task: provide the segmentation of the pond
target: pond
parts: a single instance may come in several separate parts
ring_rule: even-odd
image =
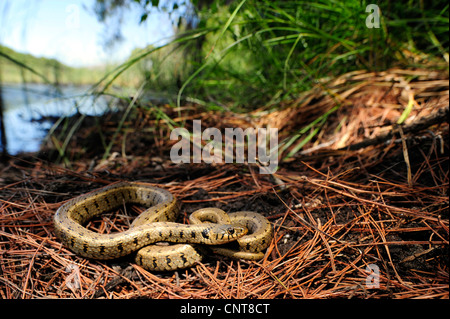
[[[104,95],[97,98],[91,95],[85,94],[89,91],[89,86],[62,86],[57,89],[51,86],[42,84],[27,84],[2,84],[1,90],[4,107],[3,111],[6,141],[8,154],[15,155],[28,152],[35,152],[39,150],[43,141],[58,118],[65,116],[70,116],[79,113],[93,116],[102,114],[111,109],[108,102]]]

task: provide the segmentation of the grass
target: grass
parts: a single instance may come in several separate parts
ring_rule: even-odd
[[[416,27],[408,26],[408,20],[395,19],[391,32],[391,21],[386,17],[381,17],[381,29],[370,29],[365,26],[365,3],[353,2],[338,5],[330,1],[323,1],[319,3],[303,2],[242,1],[229,8],[219,8],[215,14],[195,31],[207,31],[202,46],[202,62],[184,83],[184,95],[209,96],[236,111],[244,111],[262,105],[275,105],[315,86],[320,79],[345,73],[356,69],[383,70],[395,64],[408,65],[413,61],[397,53],[407,50],[419,51],[425,47],[434,54],[438,53],[437,47],[429,48],[433,41]],[[442,29],[448,28],[448,21],[442,16],[432,20],[441,42],[448,46],[448,37],[442,33]],[[414,40],[404,41],[403,33],[412,34]],[[397,15],[406,8],[398,6],[394,8]],[[425,45],[423,39],[429,40]]]
[[[177,96],[176,103],[179,108],[182,100],[191,99],[199,102],[206,108],[244,112],[262,106],[276,106],[316,86],[324,79],[355,70],[363,69],[375,71],[384,70],[394,65],[405,66],[428,65],[432,67],[449,68],[445,62],[448,58],[448,34],[447,4],[442,3],[430,5],[422,11],[415,3],[393,4],[388,7],[381,6],[381,27],[377,29],[366,28],[365,22],[367,15],[365,2],[351,1],[339,5],[331,1],[305,2],[244,1],[229,6],[218,6],[200,13],[200,23],[196,29],[180,32],[169,46],[144,49],[141,54],[122,64],[125,69],[144,61],[150,61],[154,68],[145,71],[147,87],[168,91]],[[114,81],[124,73],[120,66],[112,77]]]

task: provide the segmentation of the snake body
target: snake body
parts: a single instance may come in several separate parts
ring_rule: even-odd
[[[269,245],[272,235],[272,230],[269,222],[261,215],[250,212],[244,212],[227,215],[224,211],[212,208],[200,210],[192,214],[191,224],[181,224],[173,222],[178,216],[179,209],[176,199],[170,192],[144,183],[122,182],[80,196],[68,201],[58,209],[54,217],[55,233],[65,246],[81,256],[97,259],[112,259],[127,255],[137,251],[135,259],[137,263],[150,270],[171,270],[189,267],[201,260],[202,256],[192,244],[219,245],[233,241],[240,240],[238,251],[213,246],[213,252],[234,258],[253,259],[260,259],[265,255],[261,252]],[[135,219],[128,230],[119,233],[101,234],[89,230],[83,226],[92,218],[102,213],[118,208],[127,203],[134,203],[144,205],[149,207]],[[170,246],[150,245],[157,242],[184,243]],[[249,230],[251,234],[246,236]]]

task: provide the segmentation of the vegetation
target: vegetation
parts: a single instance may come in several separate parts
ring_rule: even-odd
[[[366,11],[367,1],[348,1],[342,3],[326,0],[315,2],[301,1],[262,1],[244,0],[226,5],[214,0],[198,12],[198,26],[179,32],[172,44],[157,55],[149,55],[154,67],[146,70],[148,86],[174,91],[181,96],[190,96],[205,103],[207,107],[214,107],[218,104],[237,111],[244,105],[246,110],[263,105],[276,105],[314,87],[325,78],[335,77],[350,71],[362,69],[376,71],[384,70],[392,66],[409,67],[426,66],[448,68],[448,4],[443,2],[428,3],[411,1],[406,3],[381,3],[380,28],[368,28],[365,21],[369,15]],[[151,6],[146,0],[144,7]]]
[[[97,79],[97,81],[106,70],[99,68],[73,68],[65,65],[55,59],[41,58],[36,57],[30,54],[19,53],[7,47],[0,45],[0,66],[1,76],[3,83],[47,83],[56,85],[59,84],[74,84],[76,85],[91,84]]]

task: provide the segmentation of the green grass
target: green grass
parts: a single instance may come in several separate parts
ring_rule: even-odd
[[[318,2],[298,1],[267,1],[243,0],[227,6],[218,1],[209,8],[199,12],[200,24],[195,30],[180,32],[171,46],[148,56],[156,67],[147,71],[147,86],[178,93],[177,104],[185,97],[204,102],[205,107],[213,109],[221,108],[241,112],[265,105],[277,105],[281,102],[292,98],[316,85],[320,79],[334,77],[353,70],[384,70],[391,67],[435,67],[441,61],[448,69],[448,4],[443,1],[428,3],[417,1],[380,3],[381,15],[381,27],[370,29],[365,24],[368,15],[365,11],[368,1],[350,1],[340,2],[324,0]]]

